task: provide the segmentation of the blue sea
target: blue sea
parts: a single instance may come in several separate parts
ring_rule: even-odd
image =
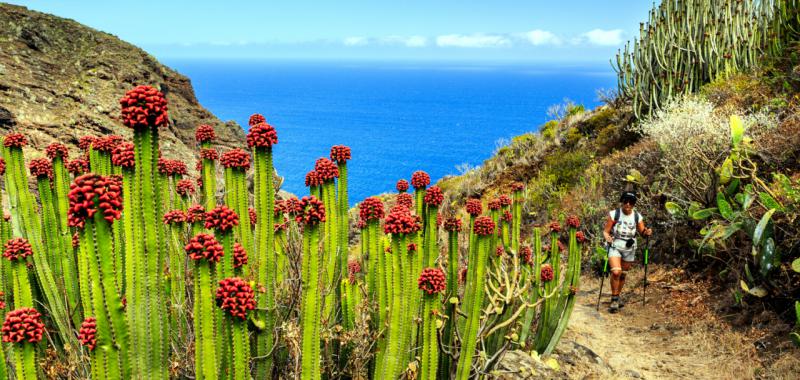
[[[339,62],[292,62],[183,60],[167,62],[170,66],[190,78],[200,103],[223,120],[234,120],[245,128],[250,114],[261,113],[278,131],[279,143],[274,149],[275,167],[285,180],[282,188],[298,195],[305,195],[304,178],[318,157],[328,156],[332,145],[351,146],[353,158],[348,164],[350,199],[353,204],[369,196],[394,190],[394,185],[399,178],[409,179],[414,170],[424,170],[430,174],[434,182],[446,175],[459,174],[457,166],[464,164],[476,166],[491,156],[501,142],[527,132],[536,131],[547,119],[547,108],[568,99],[590,108],[598,105],[597,90],[616,88],[616,76],[608,65],[564,64],[531,64]]]

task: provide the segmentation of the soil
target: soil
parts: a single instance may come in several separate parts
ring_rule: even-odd
[[[683,271],[651,265],[649,269],[646,305],[642,303],[643,272],[640,267],[631,271],[622,294],[627,306],[613,315],[607,311],[610,300],[610,288],[607,278],[604,284],[602,302],[597,312],[597,298],[600,279],[589,276],[584,277],[568,331],[564,335],[554,356],[568,378],[585,379],[776,379],[797,379],[800,373],[800,350],[791,346],[784,332],[787,328],[782,322],[758,323],[752,319],[747,326],[737,326],[729,320],[732,315],[720,315],[733,300],[729,291],[714,290],[710,282],[688,280]]]

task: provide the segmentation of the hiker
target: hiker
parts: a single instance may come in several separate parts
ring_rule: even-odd
[[[635,236],[637,231],[646,237],[652,234],[652,229],[646,228],[641,214],[634,210],[637,199],[636,193],[630,191],[626,191],[621,194],[620,201],[620,208],[610,211],[603,231],[604,238],[609,243],[608,256],[608,262],[611,273],[610,281],[612,290],[611,304],[608,312],[615,313],[625,305],[620,299],[620,293],[625,281],[627,272],[631,267],[635,260],[636,241]]]

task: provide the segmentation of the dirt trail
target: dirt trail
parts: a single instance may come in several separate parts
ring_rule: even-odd
[[[674,271],[667,271],[651,266],[646,306],[642,306],[642,270],[637,268],[630,272],[623,295],[626,305],[618,314],[610,314],[607,310],[611,290],[607,280],[604,285],[604,296],[599,312],[595,310],[600,280],[585,276],[569,327],[559,346],[562,368],[570,378],[584,379],[631,378],[656,379],[737,379],[758,377],[760,365],[752,337],[730,330],[716,320],[708,304],[714,301],[709,293],[695,283],[675,283],[671,278]],[[575,346],[586,352],[595,352],[597,363],[571,359],[569,351],[575,352]],[[768,378],[782,378],[781,374],[770,374]]]

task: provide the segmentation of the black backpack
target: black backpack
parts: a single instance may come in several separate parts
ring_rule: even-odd
[[[616,225],[618,223],[621,216],[621,209],[617,208],[614,213],[614,223],[611,228],[612,232],[613,232]],[[638,212],[634,211],[634,215],[636,231],[638,232],[638,226],[640,219],[640,215]]]

